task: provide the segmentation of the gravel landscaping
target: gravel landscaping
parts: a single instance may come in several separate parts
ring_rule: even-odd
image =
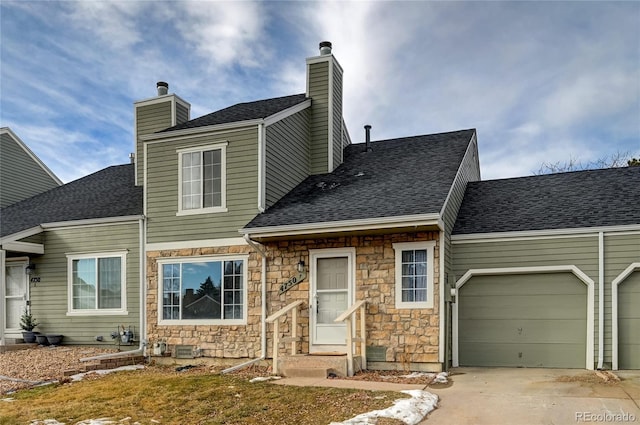
[[[86,364],[81,363],[79,359],[107,353],[117,352],[116,348],[109,348],[60,346],[58,347],[36,347],[24,350],[8,351],[0,354],[0,394],[2,394],[35,385],[39,383],[55,380],[65,380],[64,371],[74,369],[79,369]]]

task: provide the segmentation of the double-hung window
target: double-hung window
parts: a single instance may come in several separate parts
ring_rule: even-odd
[[[68,315],[94,315],[127,314],[126,307],[126,252],[119,252],[115,253],[67,255],[68,267]]]
[[[159,285],[162,295],[159,299],[159,324],[246,324],[247,282],[246,264],[247,256],[237,257],[190,259],[179,260],[174,258],[159,260]]]
[[[435,241],[427,241],[424,242],[394,243],[393,247],[395,251],[395,286],[396,308],[433,308],[434,288],[434,257]]]
[[[219,144],[202,147],[178,150],[179,162],[179,215],[218,212],[226,212],[226,143]]]

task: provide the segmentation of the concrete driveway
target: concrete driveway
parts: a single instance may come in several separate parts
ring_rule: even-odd
[[[640,371],[620,371],[615,373],[622,381],[613,383],[605,383],[592,371],[569,369],[521,369],[499,368],[456,368],[451,371],[450,379],[453,383],[448,387],[426,389],[440,397],[439,407],[420,423],[426,425],[454,424],[477,425],[515,424],[519,425],[548,424],[558,425],[587,423],[594,424],[640,424]]]

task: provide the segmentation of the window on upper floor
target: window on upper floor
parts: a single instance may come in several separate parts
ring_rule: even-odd
[[[67,256],[68,264],[68,315],[94,315],[127,314],[126,309],[126,251],[116,253],[82,254]]]
[[[245,268],[247,257],[242,257],[208,258],[177,260],[173,258],[159,261],[159,286],[163,294],[159,299],[159,324],[244,324],[246,315],[247,285]]]
[[[226,212],[226,143],[209,146],[179,150],[179,208],[178,215],[221,212]]]
[[[395,284],[396,308],[433,308],[434,288],[434,257],[435,241],[427,241],[424,242],[394,243],[393,247],[395,251]]]

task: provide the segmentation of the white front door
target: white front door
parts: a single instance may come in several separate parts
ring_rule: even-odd
[[[4,321],[5,326],[4,333],[4,338],[21,338],[20,320],[26,306],[28,298],[28,286],[26,270],[27,262],[6,262],[6,275],[3,301],[5,314]]]
[[[351,249],[329,249],[327,250],[314,250],[310,251],[311,269],[310,319],[311,327],[311,339],[310,352],[346,352],[346,329],[344,323],[337,323],[333,321],[353,303],[353,298],[355,250]]]

